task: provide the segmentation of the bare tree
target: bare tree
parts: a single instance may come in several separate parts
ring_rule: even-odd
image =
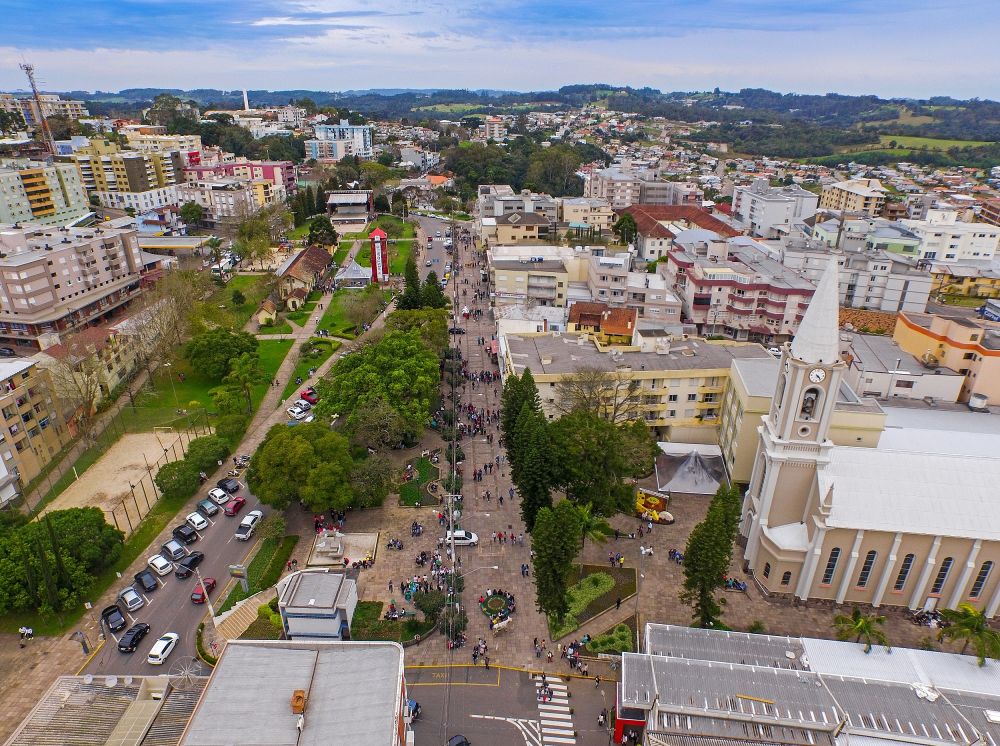
[[[560,380],[556,385],[556,397],[555,406],[563,415],[575,411],[589,411],[612,423],[618,424],[634,419],[638,414],[638,409],[641,399],[641,384],[624,371],[607,371],[589,367],[578,369],[575,373]]]
[[[56,399],[63,409],[63,415],[67,422],[73,422],[77,432],[87,442],[91,442],[100,403],[111,387],[107,385],[107,368],[102,355],[103,350],[77,333],[72,333],[64,336],[59,346],[49,352],[50,361],[43,365],[48,371]]]
[[[377,316],[383,305],[384,299],[377,285],[369,285],[363,290],[356,291],[347,296],[343,302],[344,317],[356,328],[358,334],[361,333],[363,325],[370,322]]]

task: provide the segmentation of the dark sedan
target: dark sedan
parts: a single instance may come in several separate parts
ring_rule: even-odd
[[[186,578],[193,574],[194,569],[204,560],[204,553],[199,551],[193,551],[181,560],[175,563],[175,576],[179,578]]]
[[[135,651],[138,645],[150,630],[150,626],[145,623],[139,622],[126,631],[119,641],[118,646],[118,650],[123,653],[131,653]]]
[[[115,604],[104,609],[101,613],[101,620],[111,632],[115,632],[124,628],[127,623],[125,618],[121,611],[119,606]]]
[[[145,569],[134,575],[134,579],[139,586],[144,592],[149,593],[158,589],[159,585],[154,574],[149,569]]]
[[[230,494],[234,494],[240,489],[240,484],[236,479],[230,478],[225,478],[217,481],[217,487]]]

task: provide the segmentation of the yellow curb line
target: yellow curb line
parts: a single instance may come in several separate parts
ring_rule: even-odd
[[[83,671],[90,663],[97,654],[103,647],[107,640],[105,638],[100,641],[93,651],[87,658],[80,668],[77,671],[75,675],[79,677]]]
[[[584,676],[580,674],[549,672],[537,669],[532,669],[491,663],[490,669],[506,670],[538,675],[544,674],[548,677],[565,678],[575,678],[589,681],[593,681],[595,677],[590,675]],[[485,670],[484,666],[480,665],[466,664],[418,664],[405,666],[403,670],[413,669],[456,668],[475,668]],[[617,679],[609,677],[608,678],[602,677],[602,682],[617,682]]]

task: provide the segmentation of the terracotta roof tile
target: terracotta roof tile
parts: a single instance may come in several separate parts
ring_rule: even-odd
[[[635,219],[640,235],[658,238],[675,238],[674,234],[661,222],[685,221],[698,227],[716,232],[724,239],[740,235],[739,232],[701,208],[691,205],[640,205],[626,207],[615,211],[620,215],[629,214]]]

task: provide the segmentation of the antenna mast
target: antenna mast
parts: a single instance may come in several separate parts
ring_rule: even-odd
[[[34,66],[29,63],[21,63],[19,66],[26,74],[30,85],[39,123],[42,129],[43,137],[51,155],[56,155],[56,148],[53,135],[45,117],[40,96],[34,76]]]

